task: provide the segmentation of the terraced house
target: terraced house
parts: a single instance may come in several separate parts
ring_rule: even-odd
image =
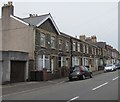
[[[94,43],[90,43],[88,40],[87,41],[85,36],[81,35],[80,38],[72,37],[67,34],[60,32],[55,22],[50,13],[48,14],[42,15],[30,14],[29,17],[25,18],[16,17],[14,14],[14,7],[11,1],[7,3],[9,4],[5,4],[2,8],[2,18],[0,19],[2,31],[0,36],[2,36],[2,46],[0,46],[0,51],[2,54],[2,58],[0,62],[3,66],[2,67],[3,72],[2,77],[2,82],[0,83],[11,82],[17,82],[29,80],[36,80],[40,81],[45,80],[49,80],[57,78],[64,77],[68,75],[69,68],[75,65],[81,65],[88,66],[92,71],[96,71],[99,70],[99,66],[106,64],[111,61],[115,63],[118,59],[118,51],[112,48],[108,47],[105,43],[101,45],[97,45],[96,43],[98,43],[95,36],[92,37],[92,42]]]
[[[93,44],[88,42],[87,40],[86,42],[86,36],[85,35],[81,35],[80,38],[81,41],[82,39],[83,43],[83,55],[82,53],[83,59],[83,65],[85,66],[89,66],[87,67],[91,68],[92,71],[94,71],[98,70],[98,54],[97,50],[98,52],[98,47],[97,46]],[[96,39],[94,38],[91,40],[96,41]]]
[[[118,59],[119,53],[119,52],[110,45],[106,44],[106,42],[97,42],[97,40],[92,41],[94,40],[92,40],[93,38],[98,39],[94,36],[90,36],[92,37],[86,38],[86,41],[93,44],[97,46],[97,51],[98,65],[98,70],[103,69],[103,65],[104,66],[107,64],[114,64],[119,62],[119,57]]]

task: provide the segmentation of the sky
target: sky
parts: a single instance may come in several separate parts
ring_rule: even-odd
[[[31,14],[36,14],[40,15],[48,13],[51,13],[52,16],[60,31],[61,31],[67,34],[75,37],[76,36],[79,38],[80,35],[85,35],[88,37],[93,36],[91,35],[96,35],[98,41],[108,42],[106,43],[110,45],[111,45],[115,48],[118,49],[118,0],[75,0],[58,0],[57,2],[54,0],[26,0],[24,3],[24,0],[10,0],[14,2],[13,3],[15,11],[14,14],[15,15],[19,17],[28,17],[30,13]],[[1,0],[0,6],[2,6],[5,2],[6,4],[8,0]],[[1,10],[0,13],[1,15]]]

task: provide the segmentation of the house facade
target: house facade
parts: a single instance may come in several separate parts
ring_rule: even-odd
[[[85,66],[89,66],[87,67],[91,68],[92,71],[97,71],[98,69],[98,63],[99,59],[98,61],[99,56],[98,51],[98,46],[95,45],[89,41],[86,40],[86,36],[85,35],[81,35],[80,37],[80,41],[81,39],[83,43],[83,55],[82,53],[83,57],[83,65]],[[92,40],[95,41],[94,37]]]
[[[14,16],[14,7],[12,4],[12,2],[8,2],[8,4],[5,4],[2,8],[2,16],[1,20],[2,24],[2,45],[1,49],[0,49],[3,54],[2,61],[3,77],[2,81],[5,82],[15,82],[24,81],[30,79],[31,79],[31,71],[39,71],[37,72],[46,71],[41,73],[40,72],[37,76],[39,77],[39,74],[42,74],[42,78],[44,76],[43,80],[48,80],[46,79],[50,76],[47,76],[48,72],[52,73],[53,75],[54,71],[58,68],[58,40],[60,33],[51,15],[49,14],[39,16],[30,14],[30,17],[25,18],[21,18]],[[18,71],[18,66],[20,67]],[[19,72],[19,76],[18,74],[15,74]]]

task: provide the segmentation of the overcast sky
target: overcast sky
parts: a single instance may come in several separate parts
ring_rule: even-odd
[[[119,0],[104,0],[102,3],[102,0],[89,0],[89,3],[88,0],[81,0],[81,2],[75,2],[68,0],[70,2],[54,2],[54,0],[51,2],[46,1],[48,0],[43,1],[31,0],[25,2],[21,0],[12,0],[15,7],[15,15],[19,17],[28,17],[29,14],[36,14],[40,15],[42,14],[51,13],[51,14],[57,25],[60,31],[73,36],[78,36],[79,39],[79,35],[83,35],[83,34],[89,37],[96,34],[98,41],[102,41],[106,42],[111,45],[115,48],[118,49],[118,3],[117,1]],[[7,3],[7,0],[3,0],[1,4],[0,5],[1,6],[5,3]]]

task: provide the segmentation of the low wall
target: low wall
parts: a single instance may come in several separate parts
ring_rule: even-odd
[[[45,69],[42,71],[31,71],[31,75],[30,73],[31,79],[29,80],[34,81],[45,81],[50,80],[57,79],[65,77],[67,77],[69,72],[69,69],[65,69],[61,68],[63,69],[55,70],[54,73],[50,72],[46,72],[48,71]]]

